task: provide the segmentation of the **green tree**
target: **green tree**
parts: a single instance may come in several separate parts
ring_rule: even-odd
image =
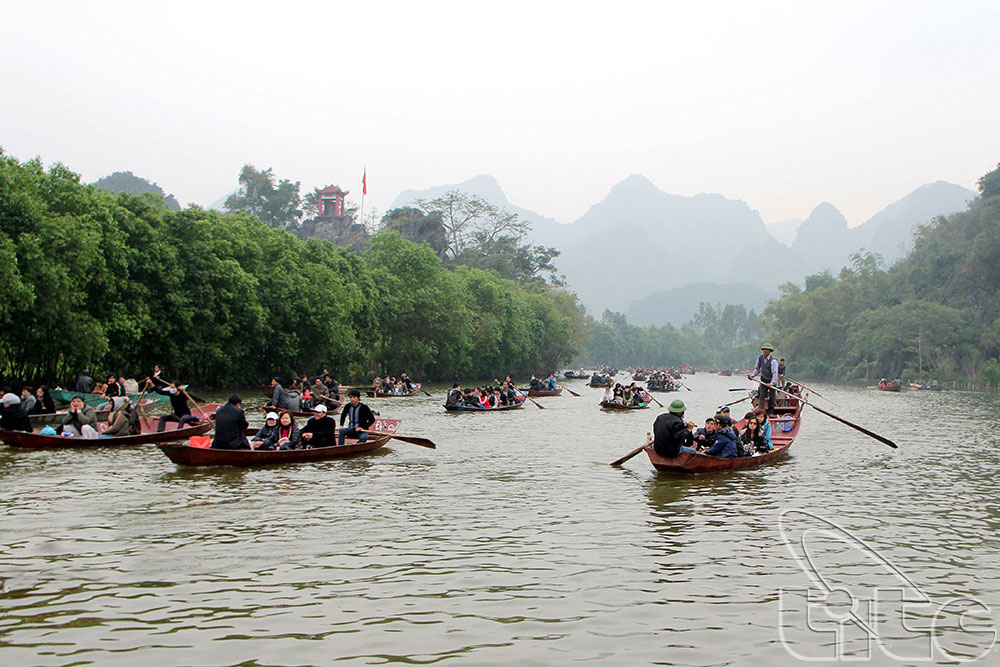
[[[245,164],[239,175],[239,190],[226,199],[225,208],[229,211],[243,211],[256,216],[268,226],[283,229],[295,226],[302,215],[300,193],[300,183],[284,179],[278,181],[270,168],[260,171],[250,164]]]

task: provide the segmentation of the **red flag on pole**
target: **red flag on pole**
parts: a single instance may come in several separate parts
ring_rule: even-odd
[[[365,167],[363,175],[362,183],[363,187],[363,194],[367,194],[366,172],[366,167]]]

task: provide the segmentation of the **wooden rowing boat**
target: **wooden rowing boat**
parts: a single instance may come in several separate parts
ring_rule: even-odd
[[[655,469],[665,472],[700,473],[720,472],[749,469],[777,461],[786,456],[800,428],[802,404],[790,399],[784,406],[780,404],[775,408],[776,415],[769,418],[772,429],[771,439],[774,447],[770,452],[750,457],[721,458],[700,453],[682,452],[676,457],[661,457],[650,445],[644,449]],[[738,425],[743,425],[742,419]]]
[[[632,410],[645,409],[649,408],[649,403],[646,403],[638,405],[624,405],[612,402],[600,402],[600,406],[602,410],[610,411],[623,410]]]
[[[901,384],[891,383],[883,385],[872,385],[867,387],[870,389],[876,389],[880,391],[897,393],[901,392],[902,388]]]
[[[62,410],[52,413],[33,414],[29,415],[30,420],[33,427],[42,427],[46,425],[57,426],[68,413],[68,410]],[[107,421],[108,416],[114,411],[102,410],[95,412],[98,422]],[[151,405],[159,403],[155,398],[144,398],[138,407],[147,407]]]
[[[373,451],[383,447],[392,437],[384,435],[370,438],[362,443],[348,439],[343,446],[335,445],[326,447],[286,450],[235,450],[195,447],[188,444],[158,444],[160,450],[175,464],[187,466],[225,466],[248,467],[290,463],[310,462],[349,457]]]
[[[214,427],[214,422],[208,419],[181,429],[177,429],[177,422],[167,422],[164,432],[156,432],[158,418],[144,417],[139,419],[143,430],[140,434],[102,438],[67,437],[59,435],[43,435],[36,432],[0,431],[0,440],[8,445],[29,448],[63,448],[137,445],[181,440],[206,433]]]
[[[443,407],[450,412],[480,412],[494,412],[508,410],[519,409],[523,407],[523,401],[509,405],[502,405],[492,408],[475,407],[466,405],[451,405],[445,404]]]
[[[611,382],[610,379],[608,382],[602,383],[597,383],[589,382],[588,381],[587,386],[597,388],[604,388],[608,386],[610,386]]]
[[[554,390],[529,389],[526,394],[531,397],[544,397],[559,396],[563,392],[561,387]]]
[[[409,397],[417,395],[421,389],[421,384],[417,383],[413,383],[413,388],[409,393],[399,394],[392,392],[386,392],[372,389],[365,392],[368,397],[387,398],[392,398]]]

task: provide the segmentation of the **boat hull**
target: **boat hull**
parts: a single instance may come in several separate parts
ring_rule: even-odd
[[[542,390],[528,389],[527,395],[531,397],[546,397],[559,396],[562,392],[562,388],[559,388],[555,390]]]
[[[221,466],[252,467],[281,464],[313,462],[350,457],[374,451],[384,446],[391,438],[386,435],[367,439],[364,443],[348,442],[343,445],[297,450],[234,450],[193,447],[187,444],[160,444],[159,448],[172,462],[178,465],[199,467],[208,466]]]
[[[211,431],[215,422],[206,419],[200,423],[180,429],[176,429],[176,422],[168,422],[164,431],[156,433],[157,418],[148,417],[140,419],[144,431],[138,435],[120,436],[105,438],[65,437],[58,435],[49,435],[12,431],[0,431],[0,441],[12,446],[37,449],[78,448],[138,445],[166,442],[185,439]]]
[[[519,409],[523,407],[523,402],[512,405],[500,406],[493,408],[480,408],[464,405],[445,405],[443,406],[447,411],[461,413],[465,412],[478,413],[489,413],[501,411]]]

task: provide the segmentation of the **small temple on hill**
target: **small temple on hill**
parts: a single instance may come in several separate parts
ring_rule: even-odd
[[[362,224],[355,219],[355,211],[347,208],[345,199],[349,193],[336,185],[327,185],[325,188],[315,188],[317,214],[314,218],[303,221],[300,235],[304,238],[319,238],[331,241],[338,245],[359,249],[367,245],[369,234]]]

